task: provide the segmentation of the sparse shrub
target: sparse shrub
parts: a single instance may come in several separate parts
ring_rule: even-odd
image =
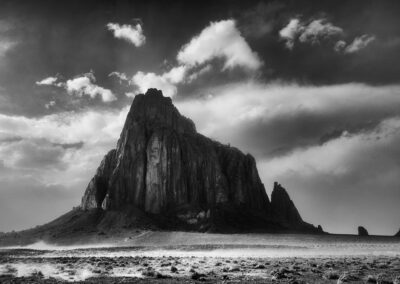
[[[339,279],[339,272],[334,270],[327,270],[329,271],[325,271],[324,275],[324,279],[325,278],[329,280],[334,280]]]

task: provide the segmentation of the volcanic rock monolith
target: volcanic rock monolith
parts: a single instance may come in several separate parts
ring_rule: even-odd
[[[258,174],[255,159],[249,154],[245,154],[236,148],[217,142],[198,133],[193,122],[179,113],[172,103],[171,98],[163,96],[162,92],[156,89],[150,89],[144,94],[140,94],[135,97],[127,117],[116,148],[107,153],[89,184],[82,199],[81,208],[85,210],[99,209],[106,210],[118,210],[129,207],[134,207],[157,219],[163,219],[162,223],[173,227],[203,230],[230,231],[260,229],[270,231],[289,230],[293,229],[300,230],[319,231],[311,225],[305,223],[285,190],[279,185],[275,183],[271,204]]]

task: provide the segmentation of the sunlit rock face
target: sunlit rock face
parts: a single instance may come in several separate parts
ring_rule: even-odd
[[[233,147],[216,142],[198,133],[193,122],[179,113],[169,97],[164,97],[160,90],[150,89],[144,94],[137,95],[133,102],[115,150],[111,150],[104,158],[87,188],[82,200],[81,206],[84,210],[101,208],[107,211],[130,207],[137,208],[153,216],[175,216],[177,221],[190,225],[192,229],[220,227],[230,223],[230,227],[251,229],[255,227],[260,228],[296,228],[304,225],[309,229],[316,229],[304,222],[284,189],[274,189],[272,207],[258,173],[254,158]]]

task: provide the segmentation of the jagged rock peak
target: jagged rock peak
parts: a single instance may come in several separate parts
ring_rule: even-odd
[[[369,234],[367,230],[362,226],[359,226],[358,229],[358,235],[361,236],[369,236]]]
[[[148,129],[151,129],[165,127],[171,128],[180,133],[195,133],[196,131],[195,125],[192,120],[181,115],[178,110],[174,106],[170,97],[164,97],[161,91],[156,89],[151,88],[144,94],[139,94],[135,96],[124,127],[129,127],[130,124],[137,122],[145,122],[144,126]]]
[[[290,198],[286,190],[278,182],[274,182],[273,190],[271,196],[271,208],[273,217],[277,220],[281,222],[290,226],[303,223],[303,221],[298,211],[293,202]]]

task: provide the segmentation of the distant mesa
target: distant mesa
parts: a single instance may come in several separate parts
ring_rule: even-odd
[[[369,234],[367,230],[363,227],[361,226],[359,226],[358,229],[358,235],[361,236],[369,236]]]
[[[80,208],[72,211],[52,222],[36,229],[41,232],[52,232],[53,237],[61,236],[72,232],[91,231],[111,232],[114,230],[136,228],[214,232],[286,232],[323,233],[321,226],[317,228],[303,220],[287,192],[279,183],[275,182],[270,201],[258,173],[255,160],[250,154],[245,154],[238,149],[215,141],[198,133],[192,120],[181,115],[172,102],[171,98],[163,96],[162,92],[156,89],[149,89],[146,93],[135,96],[116,147],[107,153],[101,162],[94,176],[89,183],[83,196]]]
[[[400,237],[400,228],[399,230],[395,235],[395,237]]]

